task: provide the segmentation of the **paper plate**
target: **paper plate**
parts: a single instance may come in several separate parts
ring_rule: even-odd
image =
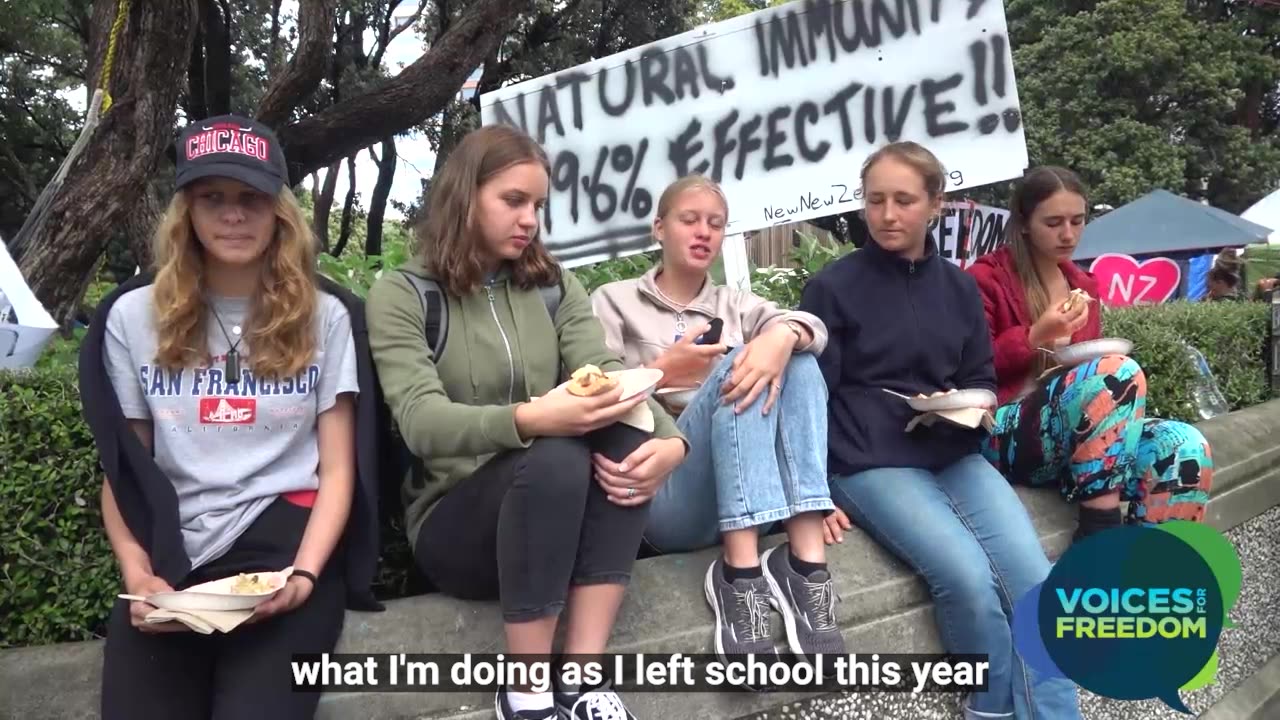
[[[1127,339],[1117,338],[1104,338],[1073,344],[1061,349],[1053,354],[1053,359],[1059,366],[1070,367],[1108,355],[1127,355],[1132,351],[1133,343]]]
[[[606,375],[619,380],[623,389],[621,400],[626,400],[640,394],[651,394],[664,375],[662,370],[650,368],[636,368],[627,370],[607,372]]]
[[[274,596],[285,583],[292,570],[292,566],[278,572],[266,572],[248,573],[258,575],[259,579],[269,583],[273,589],[267,592],[254,594],[239,594],[231,592],[238,576],[234,576],[204,583],[179,591],[154,594],[147,597],[147,602],[158,608],[173,610],[237,610],[252,609]]]
[[[662,378],[664,374],[661,370],[649,368],[635,368],[633,369],[606,372],[605,376],[618,379],[622,387],[622,393],[619,402],[629,399],[640,394],[651,394],[658,383]],[[566,387],[572,380],[563,382],[559,387]]]
[[[659,389],[654,392],[658,396],[664,401],[679,407],[686,407],[691,403],[701,387],[669,387]]]
[[[995,407],[997,399],[996,395],[990,391],[981,389],[953,391],[945,395],[927,398],[917,398],[886,390],[885,391],[903,398],[911,408],[923,412],[928,412],[987,407]]]

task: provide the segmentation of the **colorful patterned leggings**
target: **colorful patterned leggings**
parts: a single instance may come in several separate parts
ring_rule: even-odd
[[[1155,524],[1174,519],[1202,521],[1212,481],[1213,467],[1210,449],[1203,435],[1192,425],[1175,421],[1145,418],[1146,377],[1136,362],[1126,356],[1108,356],[1049,375],[1028,395],[996,409],[994,430],[982,453],[1010,482],[1035,486],[1057,485],[1067,502],[1086,500],[1119,490],[1122,501],[1129,501],[1128,523]]]

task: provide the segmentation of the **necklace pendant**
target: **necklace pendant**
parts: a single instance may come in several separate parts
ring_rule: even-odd
[[[227,353],[225,367],[225,375],[224,382],[229,385],[234,385],[238,383],[240,374],[238,354],[233,348]]]

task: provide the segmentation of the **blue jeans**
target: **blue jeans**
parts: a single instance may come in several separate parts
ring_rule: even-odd
[[[661,552],[684,552],[716,545],[720,532],[753,527],[765,528],[804,512],[834,510],[827,481],[826,457],[827,419],[826,385],[814,356],[800,353],[790,359],[781,380],[782,390],[768,416],[760,413],[768,393],[763,391],[751,406],[739,414],[721,400],[720,387],[730,373],[739,348],[729,353],[710,375],[676,422],[690,444],[689,454],[651,501],[644,541]]]
[[[832,496],[857,524],[923,576],[932,594],[940,634],[946,652],[984,654],[989,658],[989,690],[969,697],[968,709],[988,716],[1056,720],[1080,718],[1075,685],[1064,679],[1044,680],[1021,660],[1012,646],[1012,605],[1034,585],[1046,579],[1051,568],[1025,508],[1008,482],[979,453],[965,457],[936,474],[919,468],[880,468],[832,479]]]

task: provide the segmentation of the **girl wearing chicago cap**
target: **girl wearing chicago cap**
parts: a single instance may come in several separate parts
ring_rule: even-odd
[[[292,691],[289,669],[292,654],[331,652],[342,628],[348,580],[341,547],[356,487],[355,407],[358,384],[351,315],[341,299],[320,289],[314,272],[315,240],[288,186],[283,154],[270,130],[248,119],[225,115],[192,124],[178,139],[176,191],[154,236],[156,275],[126,283],[104,302],[94,326],[99,334],[81,352],[82,385],[90,385],[84,405],[107,471],[101,495],[104,523],[128,594],[144,597],[238,574],[294,569],[278,591],[229,633],[198,634],[179,621],[155,622],[154,607],[143,601],[118,600],[108,623],[101,704],[103,718],[248,717],[312,718],[318,693]],[[119,418],[120,432],[112,433],[110,418]]]

